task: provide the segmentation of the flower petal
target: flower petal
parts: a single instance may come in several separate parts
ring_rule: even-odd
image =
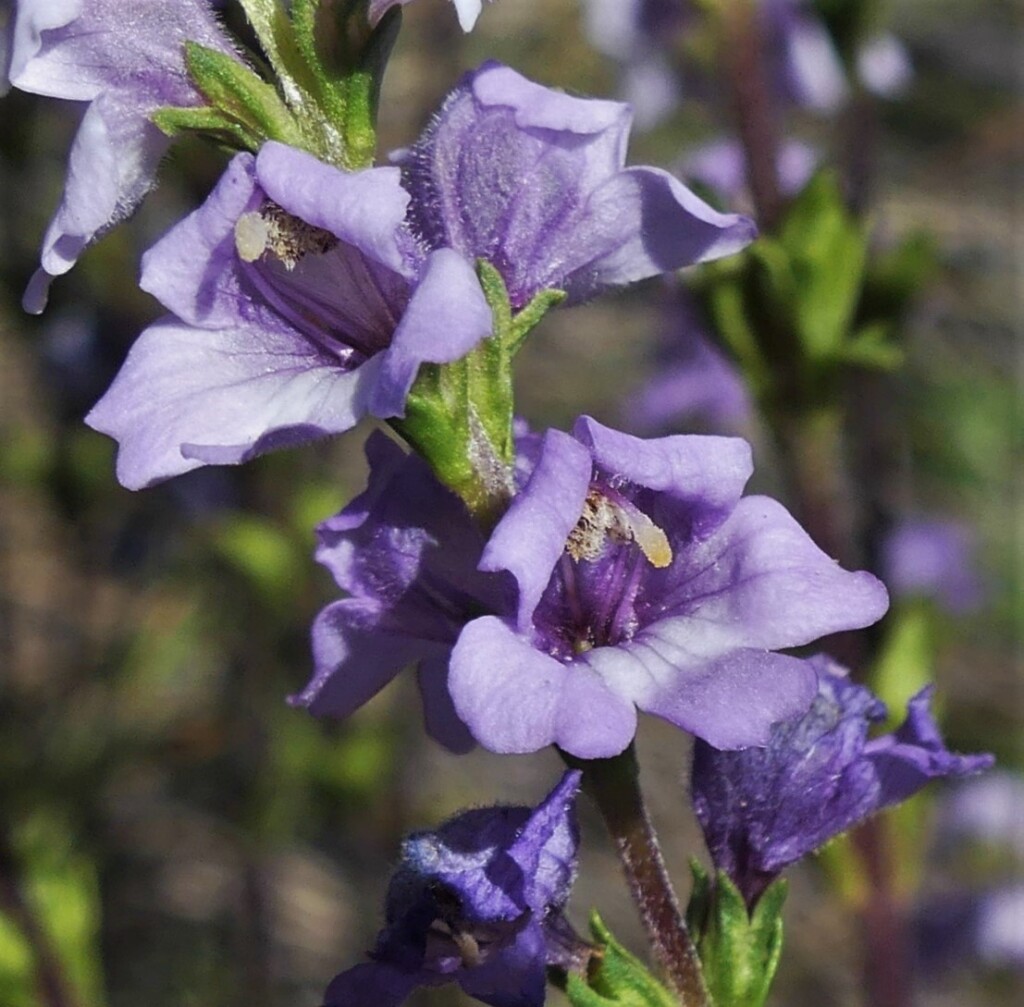
[[[311,154],[271,140],[262,146],[256,160],[256,175],[260,185],[271,199],[290,213],[309,224],[327,230],[343,241],[356,247],[367,256],[399,273],[405,273],[408,268],[398,242],[410,195],[401,187],[400,169],[392,167],[372,168],[355,172],[345,172],[324,163]]]
[[[567,537],[580,518],[592,475],[591,456],[577,441],[560,431],[549,430],[544,437],[540,457],[525,488],[513,500],[509,509],[496,527],[483,552],[480,569],[490,571],[507,570],[515,576],[519,587],[518,623],[521,630],[526,630],[554,569],[564,551]]]
[[[765,744],[773,724],[803,712],[813,699],[817,682],[813,670],[797,658],[760,650],[740,649],[714,658],[689,651],[665,622],[648,628],[626,645],[593,649],[582,657],[616,693],[629,698],[643,711],[660,717],[724,750]]]
[[[381,379],[372,396],[370,409],[379,417],[404,416],[406,399],[422,363],[446,363],[462,358],[492,332],[492,314],[473,268],[451,249],[441,249],[429,254],[404,314],[395,331],[390,346],[383,354]]]
[[[883,584],[867,572],[847,572],[820,550],[786,510],[772,499],[754,496],[742,499],[728,519],[708,538],[687,551],[685,563],[676,564],[665,581],[661,602],[665,615],[658,632],[692,651],[712,656],[739,647],[774,649],[801,646],[831,633],[868,626],[878,620],[888,608],[888,597]]]
[[[344,718],[366,703],[405,667],[423,656],[424,644],[418,639],[376,632],[376,623],[380,615],[380,606],[371,600],[347,598],[330,605],[320,612],[313,624],[312,637],[315,671],[307,687],[290,699],[291,705],[308,707],[314,715]]]
[[[581,664],[564,665],[534,648],[498,618],[486,617],[473,621],[463,631],[451,657],[449,686],[456,710],[481,745],[498,753],[527,753],[554,744],[581,758],[600,758],[619,754],[631,742],[637,725],[634,705],[610,690],[596,673]]]
[[[456,712],[448,689],[448,674],[449,655],[420,662],[417,671],[417,680],[424,711],[425,726],[428,734],[454,754],[464,754],[475,748],[475,742],[468,728]]]
[[[346,373],[328,356],[282,325],[275,330],[242,328],[211,330],[197,329],[167,317],[143,331],[111,387],[86,418],[87,424],[119,441],[118,478],[128,488],[137,489],[206,464],[236,464],[277,447],[305,442],[352,428],[365,412],[368,393],[375,380],[380,357],[373,358],[355,370]]]

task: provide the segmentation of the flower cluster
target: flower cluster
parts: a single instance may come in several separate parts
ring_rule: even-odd
[[[885,706],[824,657],[806,660],[791,653],[833,634],[871,626],[887,612],[888,592],[871,572],[843,570],[775,499],[743,494],[754,469],[750,445],[736,437],[681,434],[640,439],[582,415],[568,430],[531,431],[515,414],[511,363],[548,308],[575,305],[631,283],[742,252],[757,236],[748,217],[716,210],[664,169],[625,164],[634,109],[545,87],[494,61],[463,75],[415,142],[374,167],[374,127],[381,76],[405,0],[362,0],[334,10],[337,52],[319,52],[315,3],[240,0],[262,56],[249,61],[206,1],[20,0],[5,24],[0,59],[5,85],[88,103],[27,305],[41,311],[49,282],[143,199],[172,135],[192,130],[234,150],[213,192],[144,254],[140,283],[168,312],[143,332],[86,422],[118,443],[118,479],[135,490],[207,465],[235,465],[275,449],[343,433],[367,417],[386,422],[411,451],[378,429],[367,439],[368,487],[319,528],[317,555],[344,594],[321,611],[312,627],[313,678],[290,702],[319,716],[348,717],[408,666],[415,666],[427,732],[450,750],[524,754],[554,746],[574,767],[537,809],[488,806],[406,839],[371,960],[338,975],[325,993],[325,1007],[401,1004],[417,987],[454,983],[492,1007],[542,1007],[548,968],[581,982],[584,947],[564,916],[580,843],[573,810],[580,787],[625,786],[630,823],[615,835],[636,885],[660,884],[657,849],[633,850],[648,828],[629,767],[640,712],[695,735],[692,796],[713,859],[752,909],[782,868],[934,778],[978,773],[991,758],[950,754],[929,711],[929,690],[912,698],[905,725],[891,735],[868,737]],[[675,323],[686,332],[685,360],[664,371],[640,410],[654,428],[695,410],[725,425],[754,413],[754,396],[687,299],[672,299]],[[834,108],[846,93],[845,69],[827,27],[802,0],[764,0],[753,9],[779,96],[809,107]],[[674,74],[655,37],[691,26],[699,4],[591,2],[587,22],[606,49],[629,66],[652,120],[671,97],[651,83]],[[764,275],[717,309],[742,328],[745,299],[772,290],[772,323],[782,328],[801,288],[845,302],[799,318],[835,324],[804,339],[846,340],[858,290],[836,291],[773,237],[759,245]],[[930,528],[892,539],[886,561],[895,591],[916,593],[951,587],[954,543]],[[725,142],[692,159],[690,174],[733,202],[743,200],[746,162]],[[816,255],[860,282],[861,233],[837,202]],[[803,189],[818,159],[808,147],[781,145],[776,171],[785,196]],[[659,913],[676,950],[688,939],[672,895],[659,891]],[[860,73],[877,83],[896,70],[892,46]],[[463,30],[475,25],[483,0],[453,0]],[[634,979],[659,1003],[669,996],[636,962]],[[609,822],[625,813],[606,791],[597,801]],[[704,958],[716,955],[711,925],[697,943]],[[818,233],[816,219],[788,236]]]

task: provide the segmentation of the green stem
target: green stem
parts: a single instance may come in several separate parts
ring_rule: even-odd
[[[634,747],[632,743],[621,755],[609,759],[581,760],[561,752],[566,764],[583,771],[583,788],[595,802],[613,839],[633,898],[657,959],[683,1007],[709,1007],[709,1000],[702,976],[697,951],[692,941],[662,856],[658,839],[644,803],[639,784],[639,771]]]

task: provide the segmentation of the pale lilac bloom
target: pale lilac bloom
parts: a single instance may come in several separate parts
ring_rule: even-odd
[[[818,673],[818,694],[806,714],[773,727],[765,747],[733,752],[721,751],[698,739],[694,747],[691,787],[695,810],[716,869],[726,872],[752,908],[766,887],[787,867],[880,810],[906,800],[933,779],[974,774],[992,766],[991,755],[958,755],[947,750],[929,708],[933,688],[927,687],[910,700],[905,722],[892,734],[868,738],[871,725],[885,720],[886,706],[865,688],[849,681],[843,668],[820,656],[806,663]]]
[[[15,7],[9,59],[11,83],[19,89],[48,96],[89,103],[71,151],[63,198],[44,238],[41,266],[25,293],[25,309],[36,313],[44,309],[50,279],[69,270],[87,245],[114,224],[130,214],[153,184],[159,164],[170,141],[150,120],[151,113],[161,106],[193,106],[204,101],[186,73],[184,43],[189,40],[234,56],[234,48],[204,0],[136,0],[129,4],[115,0],[19,0]]]
[[[236,464],[269,450],[345,431],[368,413],[383,418],[402,414],[407,393],[422,362],[440,363],[460,358],[491,330],[491,314],[471,265],[447,248],[424,254],[409,238],[403,223],[409,199],[396,168],[375,168],[353,173],[340,171],[301,151],[271,141],[257,155],[237,154],[207,202],[163,237],[144,257],[141,285],[172,311],[141,334],[113,385],[88,416],[87,423],[119,441],[118,476],[123,485],[136,489],[206,464]]]
[[[452,0],[455,6],[459,23],[464,32],[468,32],[473,28],[481,12],[483,0]],[[413,0],[370,0],[369,7],[369,19],[371,24],[375,25],[389,9],[399,5],[404,6]]]
[[[894,595],[900,597],[922,597],[934,599],[941,607],[954,614],[962,614],[977,608],[982,599],[983,592],[975,561],[975,544],[970,529],[959,521],[928,518],[915,518],[898,521],[882,544],[882,578]]]
[[[479,568],[512,573],[520,589],[515,614],[481,616],[463,629],[450,659],[449,686],[456,711],[480,744],[496,752],[531,752],[552,743],[584,759],[619,754],[634,737],[638,709],[661,717],[725,749],[766,743],[772,724],[802,712],[814,696],[816,676],[805,663],[775,651],[806,644],[826,634],[869,625],[885,613],[886,591],[870,573],[846,573],[818,549],[781,505],[765,497],[740,498],[751,469],[749,446],[737,439],[685,435],[645,441],[616,432],[584,416],[571,435],[548,431],[531,477],[487,542]]]
[[[736,366],[712,341],[701,321],[696,306],[683,291],[673,291],[663,311],[663,340],[654,374],[626,403],[625,410],[629,426],[642,435],[657,435],[691,428],[694,423],[711,433],[735,433],[753,416],[750,395]]]
[[[1004,846],[1024,865],[1024,776],[1016,772],[998,771],[979,779],[966,782],[951,792],[943,802],[938,814],[937,831],[942,845],[961,844],[967,841],[979,841],[987,845]]]
[[[471,749],[473,740],[454,711],[448,691],[448,663],[452,647],[464,625],[482,613],[512,611],[515,591],[509,577],[477,570],[485,540],[462,501],[438,482],[425,461],[407,453],[382,433],[374,433],[366,443],[370,471],[368,488],[337,515],[319,525],[317,556],[348,596],[327,606],[313,623],[312,638],[315,671],[307,687],[291,701],[318,715],[346,717],[375,694],[407,666],[415,664],[428,733],[454,752]]]
[[[577,871],[578,829],[575,818],[575,802],[580,784],[580,772],[569,772],[538,807],[487,807],[461,813],[434,830],[413,834],[403,842],[401,861],[387,891],[385,927],[379,935],[369,963],[360,964],[335,977],[325,993],[325,1007],[397,1007],[417,988],[457,983],[469,995],[493,1007],[541,1007],[545,1002],[546,970],[549,965],[565,966],[574,959],[579,943],[563,914]]]
[[[585,0],[583,10],[585,31],[594,47],[617,62],[622,67],[621,94],[633,107],[638,128],[645,129],[655,126],[678,107],[682,97],[679,79],[669,59],[667,42],[690,14],[678,0]]]
[[[609,288],[739,251],[753,239],[756,230],[748,218],[715,211],[670,174],[654,167],[624,167],[631,116],[629,107],[617,102],[578,98],[534,84],[506,66],[489,62],[464,77],[416,145],[401,154],[404,183],[411,194],[410,225],[427,248],[451,247],[471,261],[486,259],[503,275],[513,307],[521,307],[535,294],[547,288],[565,289],[571,301],[583,300]]]
[[[709,187],[734,204],[745,199],[748,187],[746,158],[740,142],[730,139],[720,139],[698,147],[685,156],[681,162],[680,173],[686,178]],[[776,168],[780,191],[784,196],[794,196],[804,187],[819,164],[820,155],[812,146],[797,140],[785,140],[777,150]]]
[[[897,97],[907,89],[913,77],[913,68],[905,46],[897,37],[889,33],[884,33],[875,36],[861,45],[856,58],[857,76],[866,88],[880,97],[889,98]]]

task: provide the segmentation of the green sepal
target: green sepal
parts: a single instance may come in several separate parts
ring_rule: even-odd
[[[282,91],[289,106],[299,113],[318,91],[316,76],[297,37],[296,31],[281,0],[240,0],[248,20],[282,87]],[[299,2],[302,8],[309,7],[308,3]],[[312,12],[303,10],[302,14],[307,15]]]
[[[260,144],[260,136],[217,109],[209,106],[194,107],[163,107],[150,114],[150,120],[167,136],[174,137],[191,132],[204,134],[233,149],[257,151]]]
[[[222,117],[235,122],[249,136],[260,140],[273,139],[296,146],[301,146],[301,138],[291,114],[273,87],[259,78],[255,73],[232,56],[202,46],[193,42],[185,42],[186,66],[198,89]]]
[[[591,958],[585,975],[573,972],[555,978],[556,984],[563,988],[571,1007],[678,1007],[679,1000],[653,977],[644,964],[621,945],[606,927],[595,910],[590,916],[590,929],[597,947]]]
[[[780,961],[783,942],[783,924],[781,914],[787,891],[785,879],[778,879],[764,891],[750,913],[740,891],[724,872],[718,871],[713,879],[698,862],[690,861],[694,884],[687,910],[687,923],[696,943],[701,962],[704,979],[714,1007],[764,1007]]]
[[[505,510],[513,492],[512,473],[516,456],[513,432],[514,400],[512,364],[515,352],[546,311],[566,297],[561,290],[540,291],[520,312],[513,312],[506,287],[498,270],[482,259],[477,264],[478,278],[492,314],[492,334],[480,342],[468,355],[452,363],[422,365],[407,399],[405,417],[391,421],[392,427],[430,464],[436,475],[465,501],[472,514],[485,526],[493,525]]]

